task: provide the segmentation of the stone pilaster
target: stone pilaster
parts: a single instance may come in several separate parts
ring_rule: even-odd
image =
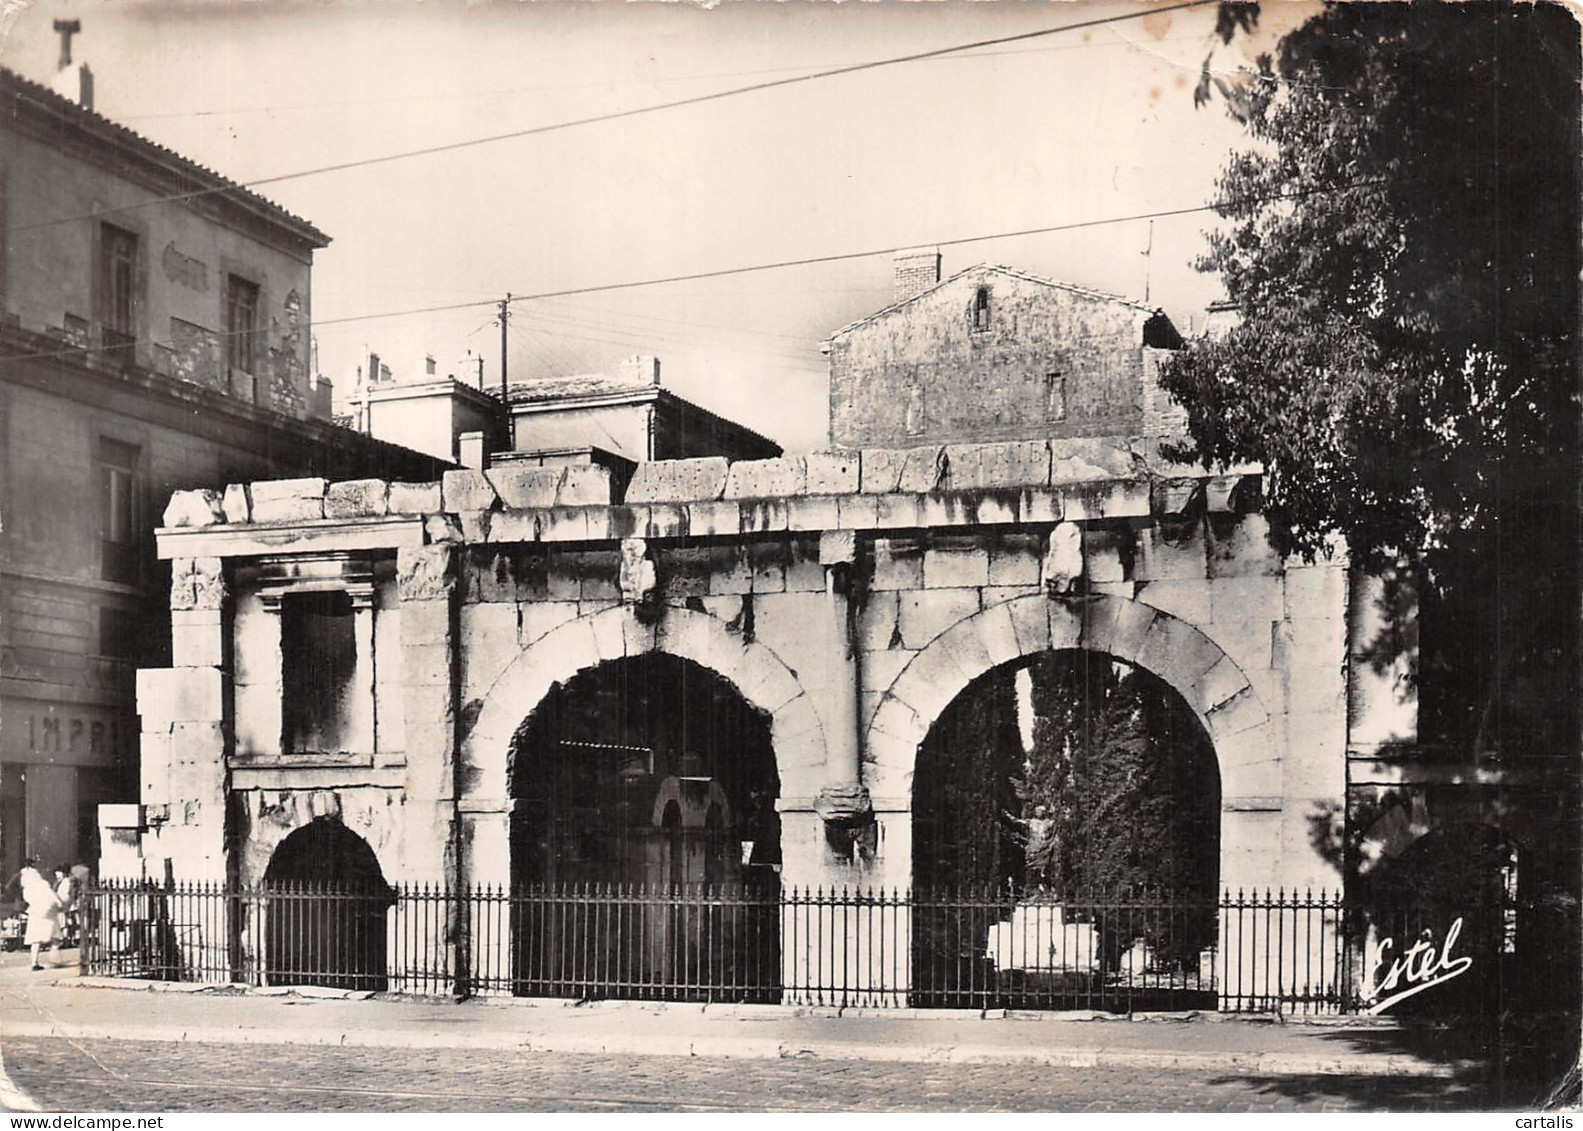
[[[457,854],[457,668],[455,648],[458,591],[455,552],[451,545],[436,544],[402,549],[398,555],[397,580],[401,614],[404,728],[406,748],[409,832],[404,850],[404,880],[454,885],[460,883]]]

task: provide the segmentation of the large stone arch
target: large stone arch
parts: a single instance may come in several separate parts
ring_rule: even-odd
[[[462,755],[478,783],[472,792],[506,801],[509,750],[516,729],[554,687],[599,664],[658,651],[690,660],[722,677],[751,705],[767,715],[783,797],[814,794],[823,780],[826,737],[814,703],[794,673],[770,647],[744,638],[711,614],[668,606],[656,626],[642,623],[631,606],[613,607],[566,622],[528,646],[507,665],[485,695],[475,723],[463,742]]]
[[[885,687],[864,735],[869,788],[878,809],[910,810],[915,759],[920,744],[945,708],[974,680],[997,666],[1048,650],[1079,649],[1105,653],[1150,672],[1175,689],[1191,707],[1213,742],[1220,772],[1222,799],[1222,882],[1234,881],[1240,872],[1227,851],[1246,844],[1227,824],[1280,806],[1282,779],[1277,731],[1269,711],[1242,669],[1210,638],[1190,623],[1137,601],[1099,594],[1064,603],[1033,594],[990,606],[957,622],[929,643]]]

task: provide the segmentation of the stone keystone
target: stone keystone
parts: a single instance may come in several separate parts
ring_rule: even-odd
[[[1051,531],[1041,569],[1041,580],[1048,594],[1054,597],[1072,595],[1084,571],[1081,527],[1072,522],[1064,520]]]
[[[657,576],[654,562],[649,556],[647,542],[640,538],[622,539],[619,575],[619,585],[624,601],[637,605],[646,601],[657,586]]]

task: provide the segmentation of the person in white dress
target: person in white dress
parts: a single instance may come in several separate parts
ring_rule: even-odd
[[[24,941],[31,949],[33,970],[41,970],[40,951],[54,942],[60,924],[62,907],[54,885],[39,869],[36,859],[30,859],[19,875],[23,899],[26,903],[28,918]]]

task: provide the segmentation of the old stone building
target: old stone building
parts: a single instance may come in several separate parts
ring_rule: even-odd
[[[1155,309],[1114,296],[1001,266],[980,264],[941,280],[938,248],[901,254],[895,261],[895,303],[836,332],[824,346],[829,358],[831,447],[849,448],[1014,439],[1027,437],[1158,436],[1180,429],[1181,413],[1159,389],[1153,377],[1162,351],[1177,347],[1182,340],[1169,319]]]
[[[73,98],[0,69],[0,222],[6,230],[0,253],[0,870],[11,876],[27,854],[51,864],[96,856],[96,804],[137,798],[133,668],[168,663],[168,574],[154,556],[152,532],[173,489],[284,475],[434,475],[447,464],[331,426],[328,385],[313,376],[310,335],[310,257],[328,241],[311,223],[102,117]],[[81,84],[87,70],[64,53],[60,84]]]
[[[709,995],[813,985],[831,965],[859,968],[872,1001],[953,1004],[924,983],[932,961],[1053,983],[1149,970],[1160,982],[1228,993],[1233,951],[1240,1002],[1272,1002],[1321,966],[1325,1003],[1359,992],[1367,964],[1346,965],[1337,904],[1281,902],[1282,934],[1222,903],[1220,921],[1170,931],[1119,924],[1072,901],[998,894],[968,930],[918,895],[962,876],[1008,891],[1063,880],[1149,879],[1154,857],[1176,856],[1174,875],[1199,892],[1334,890],[1349,882],[1348,853],[1407,858],[1424,812],[1400,807],[1354,821],[1361,776],[1431,772],[1399,755],[1416,722],[1411,672],[1370,660],[1385,588],[1351,572],[1343,546],[1311,563],[1276,553],[1260,505],[1260,469],[1174,465],[1160,444],[1181,426],[1152,377],[1175,331],[1145,307],[999,268],[977,267],[938,283],[937,259],[898,264],[903,301],[831,338],[833,450],[800,456],[550,460],[500,451],[433,481],[296,479],[177,496],[156,538],[171,571],[172,666],[140,672],[143,798],[105,862],[121,874],[254,885],[311,878],[519,893],[602,890],[622,903],[627,968],[665,969],[716,937],[651,894],[697,883],[754,893],[724,959],[673,992]],[[382,919],[391,943],[367,961],[381,984],[418,984],[405,954],[414,929],[444,936],[446,971],[524,993],[588,993],[564,967],[571,930],[530,916],[536,894],[505,918],[418,928],[418,905],[401,904]],[[1111,726],[1140,760],[1091,772],[1098,786],[1169,809],[1169,843],[1098,843],[1130,819],[1100,802],[1076,825],[1048,815],[1034,761],[1072,717],[1078,729]],[[914,891],[884,929],[857,940],[845,914],[797,911],[808,890]],[[1480,965],[1508,969],[1524,925],[1497,915],[1463,936]],[[1017,935],[1033,930],[1054,950],[1031,960]],[[236,930],[234,946],[265,948],[257,923]],[[1050,957],[1071,938],[1089,950],[1079,964]],[[1067,740],[1065,776],[1090,754]],[[1162,792],[1136,789],[1157,761]]]

